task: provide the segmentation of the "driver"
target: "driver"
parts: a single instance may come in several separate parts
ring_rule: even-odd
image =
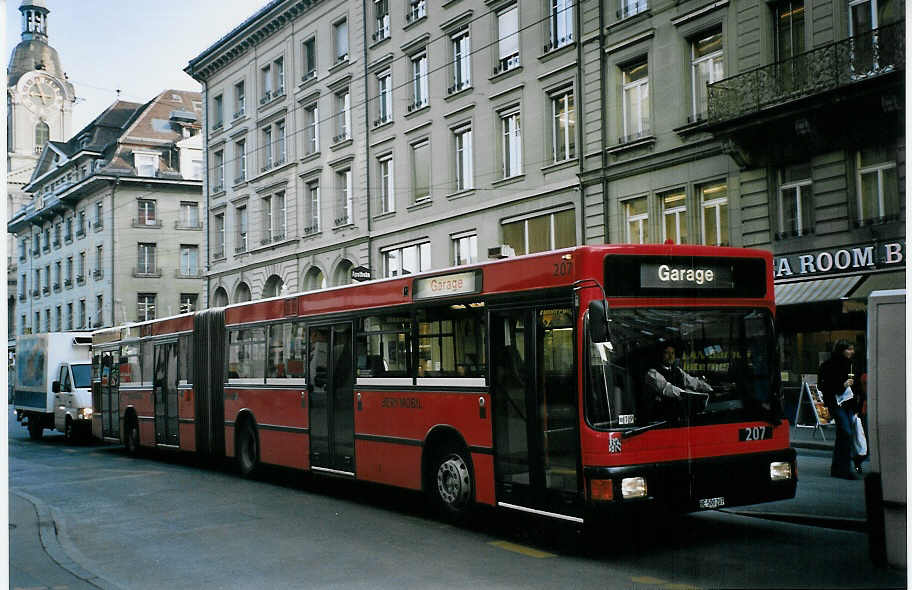
[[[649,390],[664,398],[680,399],[682,390],[688,390],[707,393],[713,392],[712,387],[703,380],[692,376],[675,365],[676,351],[674,344],[667,343],[662,347],[659,361],[655,367],[648,370],[645,381]]]

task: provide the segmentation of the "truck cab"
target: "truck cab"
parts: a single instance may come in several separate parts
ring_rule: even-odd
[[[57,378],[52,384],[52,389],[54,396],[54,426],[56,430],[63,432],[67,438],[72,438],[76,435],[87,435],[91,430],[91,421],[93,412],[91,390],[91,363],[61,363]]]

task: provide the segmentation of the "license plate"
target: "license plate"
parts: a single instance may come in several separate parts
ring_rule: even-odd
[[[743,442],[748,441],[765,440],[773,438],[773,427],[769,426],[753,426],[739,429],[739,441]]]
[[[720,508],[725,506],[725,497],[716,497],[714,498],[706,498],[698,500],[698,504],[701,509],[711,509]]]

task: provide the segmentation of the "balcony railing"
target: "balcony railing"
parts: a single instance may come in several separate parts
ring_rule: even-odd
[[[316,69],[312,69],[307,72],[303,75],[302,74],[301,82],[304,83],[316,78]]]
[[[224,259],[225,257],[225,252],[222,248],[222,250],[218,250],[213,252],[212,255],[212,259],[215,260]]]
[[[520,63],[519,54],[517,53],[510,56],[500,59],[497,64],[493,69],[493,76],[513,69],[519,67]]]
[[[143,267],[136,267],[133,271],[133,277],[150,278],[159,278],[162,276],[162,272],[161,268]]]
[[[162,221],[159,219],[137,218],[132,218],[132,228],[141,228],[160,229],[162,226]]]
[[[320,228],[319,227],[319,223],[315,223],[309,226],[305,227],[303,231],[304,235],[309,235],[318,232]]]
[[[347,225],[349,225],[353,223],[351,216],[347,214],[342,214],[344,215],[334,218],[334,227],[341,227]]]
[[[246,115],[246,109],[242,105],[238,111],[233,114],[233,119],[236,120]]]
[[[455,81],[453,86],[448,88],[448,94],[454,94],[470,87],[470,80],[462,80],[460,81]]]
[[[903,23],[899,22],[850,38],[817,48],[789,59],[757,68],[708,85],[708,123],[717,123],[756,113],[782,104],[867,80],[905,68]]]
[[[192,222],[179,220],[174,222],[175,229],[190,230],[197,230],[202,229],[202,221]]]
[[[430,100],[426,97],[422,97],[409,104],[407,108],[408,112],[412,112],[428,106]]]

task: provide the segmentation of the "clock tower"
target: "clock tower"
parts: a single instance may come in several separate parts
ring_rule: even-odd
[[[8,67],[7,98],[7,219],[11,218],[28,200],[22,189],[28,183],[46,141],[66,141],[72,132],[72,109],[75,97],[73,85],[68,81],[57,52],[48,42],[48,9],[46,0],[22,0],[19,9],[22,16],[21,40],[12,51]],[[15,305],[18,253],[8,235],[8,283],[9,293],[8,308],[11,312]],[[12,313],[8,314],[10,338],[15,336],[16,316]]]

